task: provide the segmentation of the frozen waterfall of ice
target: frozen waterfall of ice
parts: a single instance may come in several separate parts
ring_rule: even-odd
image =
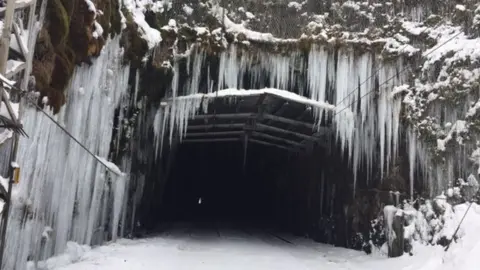
[[[39,260],[64,251],[69,240],[83,244],[99,244],[109,239],[115,239],[122,211],[127,176],[112,174],[43,115],[32,108],[26,108],[23,118],[24,128],[31,138],[22,138],[19,145],[18,160],[22,169],[20,183],[15,187],[16,197],[10,215],[7,234],[7,245],[8,255],[4,256],[4,269],[25,269],[26,260]],[[119,45],[119,39],[108,41],[101,54],[90,67],[83,66],[76,69],[68,89],[68,102],[55,118],[90,150],[97,155],[105,158],[109,156],[115,110],[128,87],[129,66],[122,66],[122,50]],[[50,237],[41,237],[46,228],[51,228]]]
[[[355,182],[361,166],[368,168],[368,177],[371,176],[373,166],[379,163],[382,175],[388,174],[398,152],[401,99],[392,94],[396,86],[404,84],[405,79],[399,71],[403,66],[402,59],[385,64],[371,52],[358,53],[353,50],[340,49],[337,53],[319,45],[313,45],[307,59],[299,52],[294,52],[289,56],[247,51],[231,44],[229,48],[220,54],[219,64],[218,91],[225,89],[242,89],[248,86],[251,89],[264,89],[268,87],[291,91],[296,88],[298,93],[315,101],[337,106],[333,112],[320,108],[313,109],[318,126],[325,117],[333,117],[337,140],[353,168]],[[203,67],[200,61],[206,61],[204,53],[199,49],[193,49],[193,54],[188,56],[187,72],[189,81],[180,89],[180,72],[178,63],[174,64],[174,78],[168,104],[160,106],[155,116],[154,127],[157,149],[161,149],[167,133],[171,144],[175,129],[182,137],[185,133],[189,119],[195,116],[201,108],[206,109],[207,103],[204,96],[198,95],[200,87],[199,82]],[[193,98],[189,99],[182,98],[182,93]],[[208,85],[214,85],[212,80]]]

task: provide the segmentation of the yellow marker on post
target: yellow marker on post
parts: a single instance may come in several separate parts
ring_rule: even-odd
[[[13,177],[14,183],[17,184],[19,183],[20,177],[20,169],[21,168],[17,167],[15,169],[14,167]]]

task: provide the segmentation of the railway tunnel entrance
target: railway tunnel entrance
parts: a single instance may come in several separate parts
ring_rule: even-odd
[[[334,146],[334,132],[330,126],[328,113],[324,114],[321,120],[317,119],[316,105],[300,100],[279,95],[275,92],[252,92],[248,95],[215,98],[205,111],[189,119],[184,138],[174,137],[172,145],[165,150],[159,163],[160,169],[155,181],[145,188],[140,221],[146,233],[163,233],[187,223],[196,227],[207,227],[214,231],[225,226],[239,228],[243,231],[260,230],[278,235],[286,233],[307,237],[317,241],[347,247],[359,247],[353,240],[358,233],[368,233],[369,216],[360,216],[346,211],[353,201],[353,186],[352,173],[340,150]]]

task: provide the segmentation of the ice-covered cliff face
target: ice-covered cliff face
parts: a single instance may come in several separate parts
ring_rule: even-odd
[[[352,169],[352,182],[356,181],[359,169],[367,169],[367,179],[374,178],[372,170],[380,171],[381,178],[386,178],[398,162],[397,157],[401,148],[408,146],[408,173],[405,186],[419,186],[433,194],[444,189],[456,179],[476,172],[480,164],[477,111],[480,97],[478,79],[480,8],[476,1],[442,1],[394,1],[390,2],[378,1],[242,1],[100,0],[82,2],[95,18],[88,20],[87,43],[77,49],[82,61],[99,53],[100,35],[107,39],[110,34],[122,34],[109,42],[91,66],[76,68],[71,81],[36,80],[49,91],[67,85],[65,106],[57,116],[71,132],[99,156],[122,161],[121,170],[134,172],[125,178],[114,178],[35,110],[27,109],[24,121],[30,140],[23,140],[20,147],[22,181],[15,189],[15,206],[12,212],[7,249],[17,253],[7,258],[6,269],[21,269],[27,260],[42,259],[64,250],[69,240],[92,245],[117,236],[118,223],[123,227],[135,219],[136,204],[143,195],[145,179],[157,169],[156,160],[162,142],[168,144],[171,130],[185,128],[187,118],[198,112],[205,96],[219,90],[244,88],[261,90],[266,87],[284,90],[322,105],[314,111],[319,124],[332,123],[336,140]],[[55,45],[66,45],[75,35],[65,30],[59,38],[44,36],[39,40],[49,46],[37,60],[43,62],[53,61],[52,51],[63,57],[61,50],[54,50]],[[133,206],[124,199],[123,190],[130,183]],[[102,32],[98,24],[107,25],[116,21],[115,30]],[[160,106],[163,98],[176,98],[174,102]],[[130,70],[121,60],[140,68]],[[120,43],[125,49],[124,58],[120,58]],[[128,84],[136,90],[127,95]],[[58,65],[55,70],[61,73],[63,65]],[[70,29],[77,24],[66,24]],[[56,67],[48,66],[50,72]]]
[[[66,135],[46,117],[32,108],[26,107],[23,118],[24,126],[30,138],[21,139],[19,147],[18,160],[21,167],[21,182],[14,186],[13,207],[10,213],[7,235],[7,245],[8,255],[4,256],[4,269],[25,269],[26,260],[39,260],[64,252],[69,241],[90,245],[102,243],[107,240],[116,238],[124,200],[124,192],[128,182],[128,175],[118,176],[108,171],[83,149]],[[77,68],[68,89],[68,102],[55,117],[59,122],[95,154],[102,158],[109,158],[115,112],[128,88],[129,67],[122,64],[123,51],[118,38],[109,41],[100,55],[90,67],[84,66]]]

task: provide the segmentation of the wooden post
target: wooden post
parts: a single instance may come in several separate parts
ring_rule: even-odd
[[[387,238],[388,248],[388,257],[394,258],[395,257],[401,257],[404,253],[404,219],[403,212],[392,205],[387,205],[384,209],[385,234]]]
[[[11,32],[11,27],[13,19],[15,8],[15,0],[7,0],[7,4],[6,8],[5,17],[3,21],[3,27],[2,36],[0,42],[0,73],[4,75],[6,74],[6,65],[7,63],[10,44]],[[2,94],[0,97],[0,107],[1,109],[3,99],[4,99]],[[0,88],[3,95],[3,88]]]
[[[7,0],[7,4],[6,8],[5,17],[3,23],[3,28],[2,35],[0,43],[0,74],[6,74],[6,65],[8,58],[9,49],[11,36],[12,31],[11,30],[14,12],[15,10],[15,4],[16,0]]]
[[[6,241],[6,234],[8,222],[8,218],[11,205],[11,198],[14,179],[13,180],[14,168],[11,163],[10,166],[7,179],[9,179],[8,185],[7,196],[7,200],[5,204],[2,218],[3,220],[1,228],[0,257],[0,269],[2,268],[3,258]],[[18,141],[19,137],[18,133],[14,133],[13,142],[13,146],[10,155],[10,161],[12,162],[16,160],[18,145]],[[2,91],[4,89],[0,89]]]

